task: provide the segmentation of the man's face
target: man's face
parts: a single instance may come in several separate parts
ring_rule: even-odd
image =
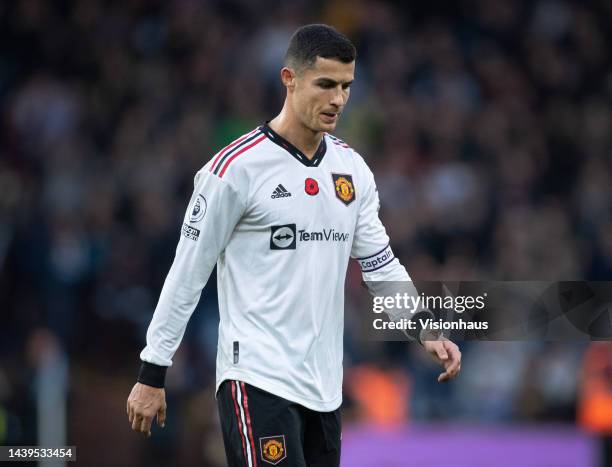
[[[313,131],[318,132],[325,131],[329,132],[334,130],[340,115],[349,98],[350,85],[354,79],[355,62],[345,63],[338,60],[317,57],[313,66],[305,69],[300,73],[294,76],[293,82],[294,86],[290,87],[289,95],[293,109],[303,125]]]

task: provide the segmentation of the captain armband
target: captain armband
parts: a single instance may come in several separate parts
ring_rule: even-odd
[[[392,262],[395,257],[389,244],[384,249],[373,255],[368,256],[363,258],[357,258],[362,272],[372,272],[382,268]]]

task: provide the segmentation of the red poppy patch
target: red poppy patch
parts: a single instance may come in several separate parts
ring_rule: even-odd
[[[319,190],[318,183],[315,179],[311,178],[307,178],[305,181],[305,192],[309,195],[313,196],[317,194],[318,194]]]

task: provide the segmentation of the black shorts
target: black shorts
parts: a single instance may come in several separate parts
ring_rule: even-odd
[[[242,382],[226,380],[220,385],[217,395],[217,400],[227,458],[229,467],[264,467],[268,465],[275,465],[291,467],[338,467],[340,462],[341,428],[340,409],[330,412],[317,412]]]

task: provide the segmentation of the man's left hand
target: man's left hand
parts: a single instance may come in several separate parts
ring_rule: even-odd
[[[444,337],[439,340],[425,340],[422,342],[425,349],[433,359],[446,370],[438,376],[438,382],[447,381],[453,379],[459,374],[461,367],[461,353],[457,345]]]

